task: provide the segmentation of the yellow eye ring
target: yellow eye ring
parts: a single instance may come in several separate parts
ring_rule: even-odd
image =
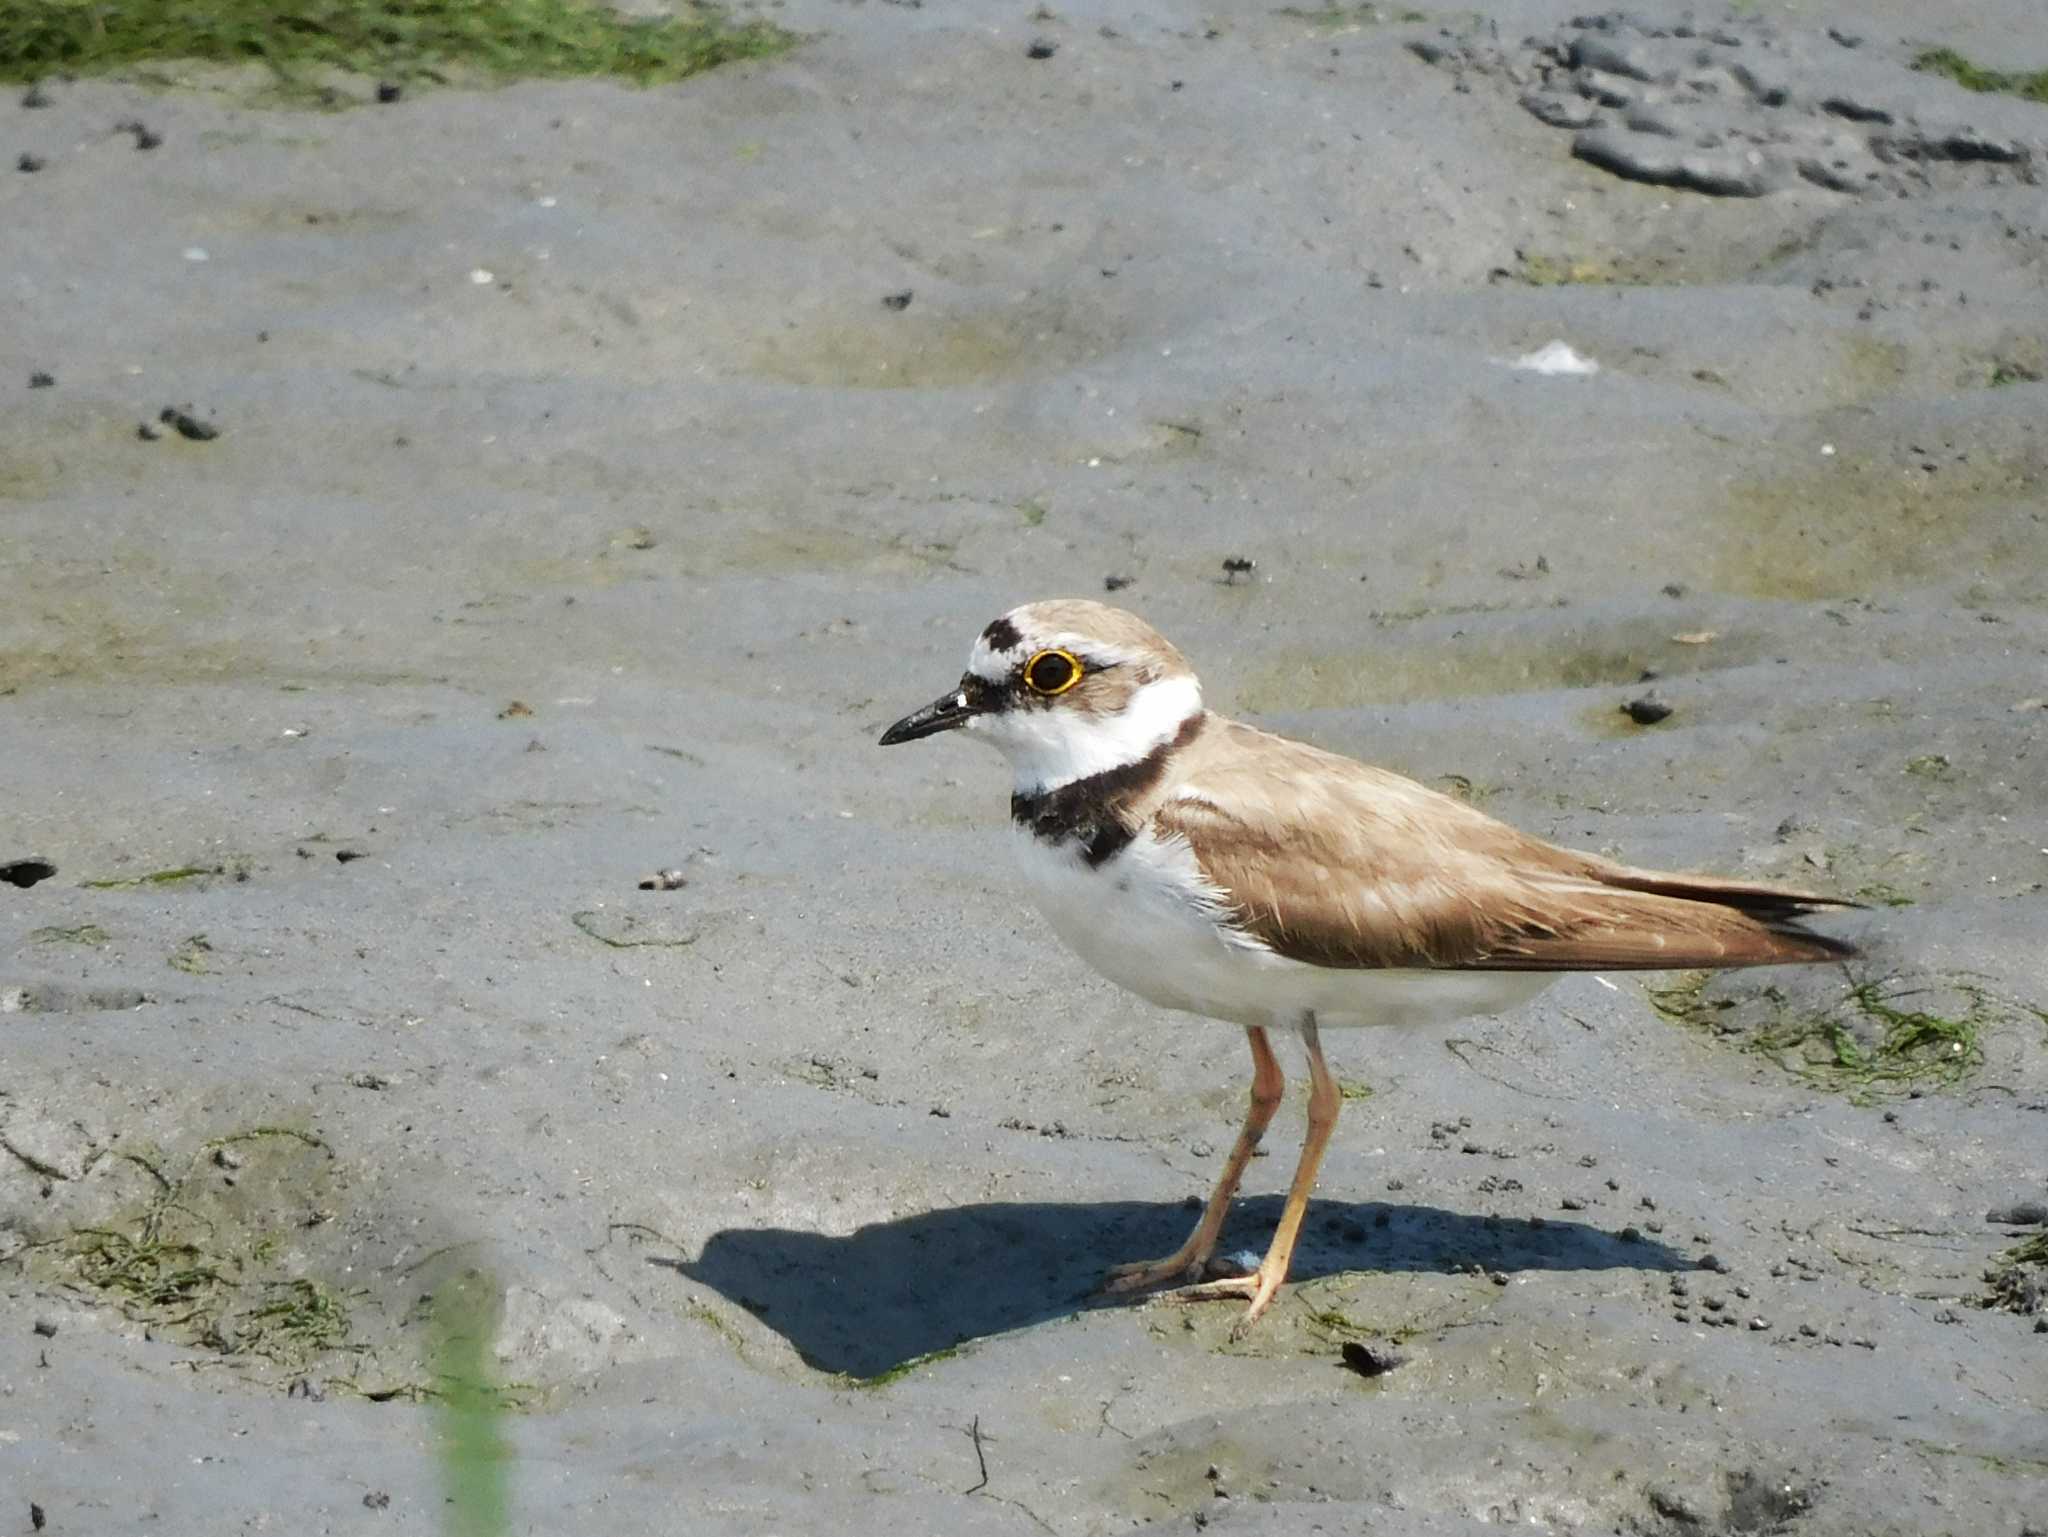
[[[1073,654],[1061,649],[1047,649],[1035,653],[1026,664],[1022,673],[1023,681],[1030,690],[1041,697],[1055,697],[1074,687],[1084,674],[1082,664]]]

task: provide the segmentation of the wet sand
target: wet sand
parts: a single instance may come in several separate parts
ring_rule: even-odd
[[[767,13],[811,35],[794,54],[646,93],[590,82],[427,94],[334,116],[253,110],[227,95],[54,82],[44,109],[0,98],[1,149],[45,162],[0,181],[0,863],[44,857],[58,873],[0,896],[0,1518],[72,1532],[443,1528],[436,1383],[453,1297],[484,1293],[517,1531],[1444,1533],[1509,1522],[1556,1531],[2012,1534],[2048,1510],[2048,1331],[1984,1271],[2031,1232],[1985,1213],[2048,1195],[2048,502],[2047,109],[1909,71],[1924,46],[2022,68],[2031,7],[1987,4],[1945,31],[1905,5],[1730,15],[1693,83],[1660,84],[1675,5],[1602,32],[1538,3],[1404,19],[1094,1],[1058,8],[805,2]],[[1512,1017],[1331,1041],[1348,1097],[1292,1284],[1250,1341],[1227,1341],[1235,1308],[1136,1308],[1091,1294],[1102,1269],[1175,1244],[1234,1132],[1248,1073],[1238,1032],[1124,998],[1063,953],[1007,875],[1003,767],[959,741],[883,754],[876,732],[955,678],[979,626],[1020,600],[1102,592],[1109,578],[1201,668],[1214,706],[1464,792],[1532,832],[1642,862],[1785,879],[1863,896],[1857,971],[1567,980]],[[1225,1243],[1262,1248],[1302,1129],[1290,1099]],[[1896,1083],[1827,1066],[1834,1041],[1870,1056],[1915,1012],[1949,1032]],[[1654,140],[1759,169],[1755,197],[1658,184]],[[1599,367],[1580,377],[1512,366],[1556,339]],[[1345,1364],[1346,1343],[1404,1358],[1370,1379]],[[1653,685],[1672,713],[1640,727],[1621,708]]]

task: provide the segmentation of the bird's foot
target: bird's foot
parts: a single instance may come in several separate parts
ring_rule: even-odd
[[[1146,1290],[1171,1282],[1185,1282],[1202,1271],[1207,1258],[1185,1248],[1161,1260],[1117,1265],[1107,1272],[1101,1284],[1101,1291],[1111,1294],[1122,1294]]]
[[[1235,1341],[1244,1339],[1270,1305],[1284,1277],[1284,1271],[1263,1265],[1248,1274],[1217,1279],[1184,1286],[1159,1295],[1153,1302],[1181,1304],[1240,1297],[1249,1298],[1249,1303],[1244,1314],[1233,1327],[1230,1338]]]

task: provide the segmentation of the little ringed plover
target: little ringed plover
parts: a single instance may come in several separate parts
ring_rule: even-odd
[[[1717,968],[1834,961],[1856,954],[1852,945],[1801,926],[1807,913],[1857,903],[1745,881],[1649,871],[1553,846],[1406,778],[1208,712],[1196,674],[1179,651],[1137,616],[1090,600],[1056,600],[1017,607],[982,630],[958,686],[887,728],[883,746],[961,729],[998,747],[1013,768],[1012,833],[1027,889],[1060,938],[1105,976],[1155,1004],[1242,1025],[1254,1059],[1249,1111],[1199,1223],[1173,1255],[1110,1270],[1107,1289],[1133,1291],[1204,1275],[1237,1184],[1280,1100],[1283,1078],[1268,1032],[1293,1031],[1304,1041],[1311,1084],[1306,1142],[1270,1248],[1255,1273],[1183,1287],[1177,1298],[1249,1297],[1240,1334],[1264,1312],[1284,1278],[1342,1097],[1319,1046],[1321,1025],[1415,1025],[1499,1012],[1533,997],[1561,972]]]

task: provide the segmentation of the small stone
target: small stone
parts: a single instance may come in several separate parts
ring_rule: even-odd
[[[1985,1219],[1987,1223],[2018,1226],[2048,1224],[2048,1205],[2031,1201],[2021,1201],[2007,1206],[1994,1208],[1986,1212]]]
[[[1112,574],[1104,577],[1104,587],[1107,592],[1116,592],[1122,590],[1134,584],[1136,578],[1126,575]]]
[[[45,159],[28,152],[22,152],[17,159],[17,170],[22,173],[33,174],[42,170],[47,163]]]
[[[1699,1268],[1713,1272],[1723,1274],[1727,1273],[1728,1268],[1725,1262],[1717,1254],[1709,1253],[1700,1257],[1697,1263]]]
[[[1753,1290],[1748,1284],[1739,1284],[1734,1288],[1736,1296],[1743,1299],[1747,1299],[1753,1296]]]
[[[38,370],[31,373],[28,383],[28,389],[41,389],[54,387],[56,383],[54,375],[46,371]]]
[[[160,430],[154,423],[144,421],[137,426],[137,437],[141,440],[147,442],[156,442],[163,436]]]
[[[1639,1229],[1631,1225],[1621,1229],[1619,1235],[1620,1240],[1627,1243],[1638,1243],[1642,1241],[1642,1234]]]
[[[1391,1192],[1399,1192],[1405,1189],[1405,1185],[1404,1181],[1398,1178],[1388,1179],[1385,1188]]]
[[[1798,1328],[1798,1333],[1802,1336],[1808,1338],[1816,1338],[1820,1335],[1816,1327],[1809,1323],[1802,1323]]]
[[[1405,1357],[1390,1349],[1353,1341],[1343,1344],[1340,1354],[1344,1365],[1364,1377],[1373,1378],[1392,1370],[1404,1363]],[[1212,1466],[1211,1479],[1217,1476]]]
[[[1561,1209],[1568,1211],[1580,1211],[1585,1209],[1587,1203],[1582,1199],[1571,1196],[1567,1196],[1561,1199]]]
[[[1748,1327],[1753,1331],[1764,1331],[1769,1329],[1770,1325],[1767,1319],[1760,1316],[1754,1316],[1749,1321]]]
[[[376,100],[381,104],[391,104],[400,100],[403,93],[403,86],[399,82],[383,81],[376,88]]]
[[[40,82],[33,82],[20,99],[20,107],[31,110],[47,108],[53,105],[53,101]]]
[[[1052,57],[1057,53],[1058,45],[1055,41],[1044,38],[1033,39],[1027,50],[1027,58],[1034,60],[1044,60]]]
[[[1867,1337],[1856,1337],[1851,1342],[1858,1347],[1870,1350],[1874,1350],[1878,1347],[1874,1339]]]
[[[881,302],[883,307],[894,312],[901,312],[907,309],[913,301],[914,290],[907,289],[883,295]]]
[[[200,442],[211,441],[219,436],[221,430],[212,423],[202,420],[183,408],[166,406],[159,414],[159,421],[172,427],[181,436],[191,441]]]
[[[365,1508],[373,1510],[382,1510],[388,1508],[391,1502],[391,1497],[388,1492],[380,1491],[366,1492],[362,1498],[362,1503]]]
[[[1624,702],[1620,708],[1638,725],[1655,725],[1674,714],[1674,707],[1662,699],[1656,691],[1652,690]]]
[[[33,1322],[32,1331],[35,1336],[43,1338],[53,1338],[58,1333],[59,1327],[55,1321],[47,1318],[38,1318]]]
[[[1664,596],[1676,599],[1685,597],[1688,589],[1684,583],[1674,581],[1665,584],[1661,590]]]

